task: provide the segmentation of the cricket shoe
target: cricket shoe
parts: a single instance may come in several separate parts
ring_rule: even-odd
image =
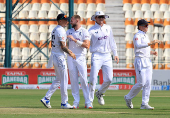
[[[85,108],[87,108],[87,104],[85,104]]]
[[[150,106],[151,105],[142,105],[141,103],[141,108],[139,109],[144,109],[153,110],[155,108]]]
[[[73,105],[73,109],[75,109],[79,108],[79,104],[78,103],[74,103]]]
[[[128,108],[133,109],[133,105],[131,99],[127,99],[125,94],[124,99],[126,102],[126,104]]]
[[[48,108],[52,108],[50,104],[50,100],[45,98],[45,96],[42,100],[41,98],[41,102],[45,105],[44,106]]]
[[[92,103],[87,103],[85,106],[85,108],[90,109],[94,108],[93,107]]]
[[[104,95],[99,93],[99,91],[96,92],[96,97],[98,98],[98,102],[100,105],[104,105],[105,103],[103,97]]]
[[[93,103],[91,103],[93,102],[89,103],[93,109]],[[89,104],[85,103],[85,108],[87,108],[87,105]]]
[[[73,109],[73,105],[72,107],[69,103],[63,104],[61,102],[61,109]]]

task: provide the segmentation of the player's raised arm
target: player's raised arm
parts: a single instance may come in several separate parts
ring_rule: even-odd
[[[71,21],[70,23],[72,27],[72,28],[67,30],[67,33],[66,31],[69,47],[68,45],[69,50],[70,50],[76,55],[76,59],[75,60],[69,56],[67,56],[67,60],[69,73],[71,84],[72,93],[74,100],[73,104],[73,108],[75,109],[79,108],[80,97],[79,92],[79,86],[78,81],[77,83],[78,77],[81,81],[81,86],[83,93],[85,101],[85,108],[90,109],[94,108],[93,107],[93,105],[91,103],[89,96],[89,89],[87,81],[87,68],[86,59],[87,49],[90,42],[85,39],[87,38],[89,39],[85,33],[88,32],[85,28],[82,27],[80,23],[81,19],[82,18],[78,15],[74,15],[71,17]],[[69,51],[66,49],[65,49],[65,50]],[[80,75],[82,76],[77,76]],[[86,35],[86,38],[85,37]]]
[[[155,40],[151,41],[149,44],[148,42],[148,46],[153,45],[157,43],[162,43],[162,41],[158,40]]]
[[[90,41],[88,40],[86,40],[82,41],[84,42],[74,39],[75,38],[71,35],[66,36],[69,38],[77,44],[82,47],[89,49],[90,45]]]

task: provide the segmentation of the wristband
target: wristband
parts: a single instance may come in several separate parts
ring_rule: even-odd
[[[78,40],[77,40],[76,44],[78,44],[80,46],[84,43],[82,42]]]

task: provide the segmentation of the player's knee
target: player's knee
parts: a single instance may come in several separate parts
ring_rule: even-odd
[[[144,85],[142,83],[139,83],[138,85],[141,89]]]
[[[93,85],[96,84],[96,83],[97,82],[93,81],[88,82]]]
[[[98,82],[96,81],[91,80],[90,82],[89,80],[89,84],[93,86],[94,85]]]
[[[112,82],[112,78],[114,77],[110,77],[109,76],[108,81],[110,84]]]
[[[96,82],[97,82],[97,76],[93,75],[90,75],[90,80],[89,81],[93,83]]]
[[[90,77],[91,80],[97,79],[97,76],[99,76],[95,74],[91,74]]]
[[[113,81],[109,79],[108,82],[109,84]]]
[[[108,79],[103,82],[105,82],[110,84],[112,81],[111,79]]]

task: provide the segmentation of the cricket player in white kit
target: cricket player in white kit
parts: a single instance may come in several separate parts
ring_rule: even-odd
[[[146,34],[146,33],[148,29],[148,23],[146,20],[142,19],[140,20],[139,20],[137,24],[138,26],[139,31],[136,33],[133,39],[135,55],[135,63],[134,61],[135,70],[136,74],[137,82],[132,88],[128,94],[124,96],[125,101],[127,106],[132,109],[133,108],[132,99],[133,98],[139,93],[142,88],[143,88],[142,97],[142,102],[140,110],[141,109],[154,109],[154,107],[152,107],[148,104],[149,100],[150,93],[151,89],[152,71],[152,63],[150,59],[150,54],[155,55],[157,55],[157,52],[153,51],[150,50],[150,45],[152,45],[156,43],[160,43],[160,41],[159,40],[155,40],[150,42],[148,37]]]
[[[113,36],[112,29],[110,26],[103,23],[105,18],[109,18],[110,17],[106,15],[101,11],[97,11],[90,19],[96,21],[94,26],[92,26],[89,30],[89,31],[91,38],[91,43],[90,50],[92,54],[91,61],[90,83],[89,86],[90,97],[90,101],[93,102],[94,98],[95,87],[96,87],[98,73],[101,68],[102,68],[103,76],[103,83],[96,93],[96,97],[98,98],[98,102],[100,105],[104,105],[105,103],[103,98],[103,94],[108,88],[112,80],[113,76],[113,68],[111,54],[110,55],[111,51],[112,51],[115,57],[114,57],[118,65],[119,60],[117,52],[117,47]]]
[[[67,91],[68,79],[67,65],[66,63],[65,56],[64,52],[65,52],[70,55],[73,59],[77,59],[76,58],[75,54],[66,47],[66,41],[67,37],[66,32],[64,28],[68,23],[68,18],[67,16],[63,14],[59,14],[57,17],[58,25],[59,26],[55,27],[51,34],[52,45],[52,49],[50,58],[48,63],[47,68],[53,67],[53,64],[55,69],[56,78],[52,83],[51,87],[50,88],[46,94],[44,98],[41,99],[41,101],[47,108],[51,108],[50,101],[50,99],[53,94],[60,85],[61,95],[61,108],[65,109],[69,109],[74,108],[68,102],[68,95]]]
[[[88,31],[80,25],[81,19],[79,15],[74,15],[73,17],[72,15],[71,22],[72,28],[70,29],[66,32],[67,34],[69,45],[69,49],[76,55],[76,59],[75,61],[72,57],[68,56],[67,63],[68,61],[69,77],[70,75],[72,94],[74,98],[73,107],[74,109],[79,108],[79,103],[80,99],[79,92],[79,87],[78,74],[79,74],[81,85],[85,101],[85,104],[86,108],[91,109],[92,107],[91,103],[89,99],[89,90],[87,78],[87,72],[86,57],[87,49],[85,49],[90,47],[90,37]]]

